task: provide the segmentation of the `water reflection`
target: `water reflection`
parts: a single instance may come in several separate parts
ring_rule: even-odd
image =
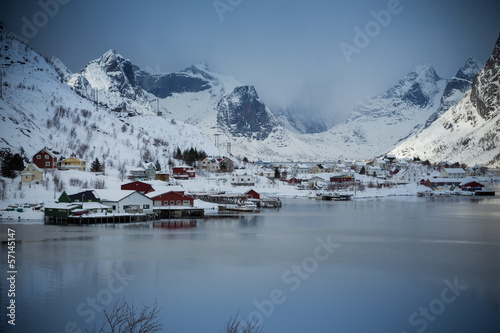
[[[18,238],[19,279],[17,295],[19,325],[14,329],[3,324],[0,331],[25,332],[64,332],[67,323],[73,320],[82,331],[98,322],[98,317],[87,322],[91,317],[87,299],[111,295],[113,300],[123,297],[151,305],[156,298],[161,306],[166,330],[174,332],[219,332],[227,319],[237,311],[245,315],[258,311],[264,316],[264,332],[328,332],[335,331],[368,332],[415,332],[423,326],[409,323],[410,316],[440,297],[446,279],[468,285],[467,289],[427,326],[425,332],[451,332],[459,331],[500,332],[500,258],[499,199],[483,199],[476,203],[470,200],[451,198],[436,200],[410,197],[346,202],[327,202],[299,199],[286,200],[281,211],[264,210],[257,214],[221,216],[192,220],[168,220],[133,224],[78,226],[15,225]],[[319,239],[328,236],[341,246],[326,260],[311,264]],[[283,297],[270,308],[271,292],[280,289]],[[117,283],[117,273],[127,277],[125,285]],[[299,277],[300,288],[291,289],[297,282],[292,277]],[[6,280],[2,279],[0,288],[6,291]],[[2,232],[8,226],[0,224]]]

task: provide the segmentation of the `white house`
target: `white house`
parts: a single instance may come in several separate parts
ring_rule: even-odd
[[[94,190],[101,203],[111,208],[113,213],[152,213],[153,200],[139,192],[131,190]]]
[[[366,174],[372,176],[379,176],[383,175],[383,172],[380,166],[376,166],[370,165],[368,166],[367,167]]]
[[[465,178],[467,175],[466,171],[461,168],[442,168],[440,171],[440,177],[443,178]]]
[[[244,169],[237,169],[232,172],[231,177],[231,184],[235,186],[251,186],[255,185],[255,178],[248,170]]]
[[[151,180],[155,179],[156,171],[157,171],[155,165],[151,162],[141,162],[137,168],[130,170],[130,172],[129,179],[133,179],[137,180],[142,179],[142,180],[147,179],[151,179]]]
[[[217,159],[213,157],[206,157],[205,159],[201,161],[201,168],[205,169],[210,172],[213,172],[220,171],[221,167],[220,166],[220,161]]]
[[[298,163],[293,166],[292,167],[292,174],[294,175],[306,173],[309,173],[310,167],[307,165],[302,163]]]
[[[413,167],[409,168],[407,168],[403,170],[401,170],[394,176],[394,180],[398,183],[418,183],[421,181],[422,177],[418,171]]]

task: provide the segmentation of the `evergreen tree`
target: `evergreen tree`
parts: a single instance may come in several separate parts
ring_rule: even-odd
[[[275,179],[279,179],[281,178],[281,174],[278,167],[275,167],[274,177]]]
[[[360,171],[359,174],[364,175],[366,172],[365,167],[363,166]]]
[[[102,166],[97,157],[92,163],[91,166],[91,172],[102,172]]]
[[[15,178],[17,173],[17,171],[21,171],[25,168],[24,163],[22,157],[18,154],[12,155],[12,153],[8,152],[7,151],[4,155],[1,166],[1,175],[4,177],[11,178]]]

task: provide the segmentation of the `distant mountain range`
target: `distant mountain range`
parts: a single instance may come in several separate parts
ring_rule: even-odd
[[[13,149],[52,146],[69,154],[78,150],[74,141],[85,142],[81,135],[90,131],[96,136],[84,134],[90,142],[85,154],[101,154],[107,150],[100,143],[104,140],[126,155],[135,147],[141,151],[138,155],[165,160],[171,157],[172,150],[179,146],[183,149],[193,145],[212,154],[233,155],[252,159],[304,161],[308,160],[367,159],[390,152],[401,156],[426,158],[435,161],[445,158],[453,161],[499,165],[492,154],[473,154],[479,146],[494,152],[498,149],[498,123],[491,123],[498,114],[498,45],[484,68],[474,59],[468,59],[452,79],[444,79],[428,64],[418,66],[385,92],[359,103],[345,121],[332,127],[330,121],[323,116],[306,114],[302,109],[270,110],[259,97],[256,87],[240,83],[233,77],[212,72],[206,64],[197,64],[174,73],[156,74],[146,72],[112,49],[91,62],[78,73],[71,73],[60,60],[53,58],[47,61],[34,51],[9,37],[7,31],[1,27],[1,59],[4,69],[4,98],[0,101],[2,134],[0,134],[0,146]],[[477,112],[475,125],[470,125],[469,144],[449,134],[451,128],[456,129],[463,119],[469,118]],[[73,119],[83,108],[92,114],[86,121],[74,122],[60,123],[61,118]],[[436,138],[435,147],[424,146],[423,134],[431,131]],[[56,118],[57,109],[62,106],[70,111]],[[58,120],[64,130],[50,131]],[[100,142],[92,142],[99,137]],[[449,150],[455,153],[442,153]]]

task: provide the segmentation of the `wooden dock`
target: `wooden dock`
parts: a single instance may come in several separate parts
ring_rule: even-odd
[[[110,214],[106,215],[84,215],[64,217],[44,216],[44,224],[67,225],[69,224],[74,225],[79,225],[102,224],[119,224],[128,223],[143,222],[154,219],[154,215],[138,214]]]

